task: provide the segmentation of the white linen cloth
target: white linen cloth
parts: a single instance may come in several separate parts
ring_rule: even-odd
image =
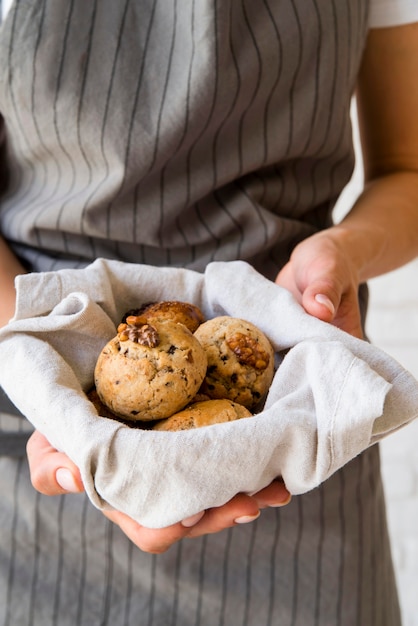
[[[16,281],[17,303],[15,316],[0,333],[0,384],[17,407],[56,448],[66,453],[79,467],[88,496],[97,508],[114,507],[148,527],[164,527],[207,508],[223,504],[238,492],[254,493],[281,475],[291,493],[300,494],[313,489],[359,453],[418,416],[418,383],[401,365],[383,351],[307,314],[289,293],[258,274],[246,262],[211,262],[203,274],[184,269],[152,267],[99,259],[85,268],[19,276]],[[146,302],[173,299],[192,302],[201,308],[207,319],[224,314],[248,320],[266,332],[279,356],[279,364],[263,410],[253,418],[188,431],[158,432],[134,429],[111,419],[100,417],[84,393],[92,386],[95,362],[103,345],[117,333],[115,327],[125,312]]]

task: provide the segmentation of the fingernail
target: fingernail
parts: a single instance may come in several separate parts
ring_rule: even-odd
[[[193,526],[199,522],[202,518],[204,514],[204,511],[202,511],[183,520],[182,519],[181,523],[184,527],[188,528]]]
[[[269,504],[269,507],[279,507],[287,505],[291,500],[292,497],[291,494],[287,494],[287,496],[281,501],[271,504]]]
[[[56,472],[55,476],[57,482],[61,488],[68,492],[73,493],[79,493],[80,490],[75,480],[71,471],[65,468],[59,468]]]
[[[260,511],[257,511],[259,512],[255,515],[251,516],[250,515],[238,517],[233,521],[238,524],[242,524],[249,523],[257,519],[260,515]]]
[[[330,311],[333,316],[335,312],[335,308],[333,304],[329,298],[323,294],[316,294],[315,296],[315,300],[319,303],[323,305]]]

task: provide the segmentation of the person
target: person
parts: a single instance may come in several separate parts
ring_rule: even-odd
[[[14,312],[14,277],[21,272],[83,267],[99,256],[160,266],[170,265],[203,270],[209,261],[242,259],[293,293],[308,313],[362,338],[367,301],[366,280],[407,263],[418,254],[418,10],[411,2],[291,0],[286,1],[160,3],[153,1],[14,0],[0,31],[1,78],[0,101],[6,136],[3,169],[8,184],[1,201],[1,323],[6,324]],[[86,500],[77,467],[38,432],[32,433],[27,444],[28,464],[22,450],[6,450],[1,458],[0,623],[13,626],[43,625],[253,625],[400,626],[401,621],[387,532],[378,445],[371,447],[310,493],[292,499],[279,478],[255,496],[240,494],[225,504],[163,529],[146,529],[117,510],[102,514]],[[332,208],[351,175],[354,163],[349,103],[356,92],[364,158],[365,188],[350,212],[338,223],[332,223]],[[4,442],[14,434],[30,435],[31,429],[22,416],[1,415]]]

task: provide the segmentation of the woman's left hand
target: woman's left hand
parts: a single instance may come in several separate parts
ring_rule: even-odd
[[[345,331],[359,338],[363,337],[358,299],[359,280],[354,262],[347,253],[344,243],[345,234],[343,228],[335,226],[314,235],[299,243],[295,248],[288,262],[279,273],[276,279],[276,283],[290,291],[307,312],[317,318],[335,325]]]

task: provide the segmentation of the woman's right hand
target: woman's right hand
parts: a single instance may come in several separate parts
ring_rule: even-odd
[[[103,511],[104,515],[118,526],[137,547],[146,552],[153,553],[164,553],[172,544],[186,537],[197,537],[202,535],[215,533],[232,526],[253,521],[259,517],[261,509],[268,507],[280,507],[289,503],[290,495],[281,480],[276,480],[253,496],[238,494],[224,505],[199,512],[191,517],[168,527],[159,529],[152,529],[142,526],[124,513],[114,510]],[[78,468],[65,454],[54,449],[47,440],[39,431],[34,431],[27,444],[27,452],[32,483],[36,490],[46,495],[58,495],[66,493],[81,493],[84,489]]]

